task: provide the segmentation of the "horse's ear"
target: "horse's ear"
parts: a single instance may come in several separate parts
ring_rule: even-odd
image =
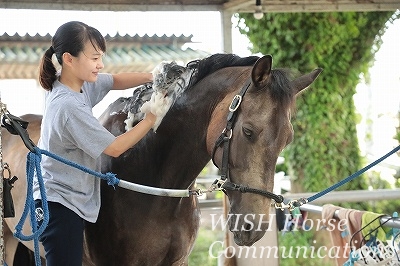
[[[252,70],[252,80],[255,87],[264,87],[268,79],[271,72],[272,66],[272,56],[270,55],[265,55],[257,60]]]
[[[310,86],[316,79],[323,70],[322,68],[319,68],[315,69],[311,72],[302,76],[299,77],[293,80],[292,83],[293,88],[295,88],[296,92],[296,94],[300,92]]]

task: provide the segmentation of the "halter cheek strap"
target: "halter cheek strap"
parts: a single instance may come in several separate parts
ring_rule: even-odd
[[[244,96],[251,84],[250,80],[246,82],[246,83],[241,90],[239,94],[235,95],[229,107],[229,112],[227,118],[227,122],[226,126],[217,140],[214,146],[212,156],[212,160],[214,165],[218,167],[216,163],[214,158],[215,156],[216,150],[224,144],[223,149],[223,155],[221,169],[221,180],[225,180],[229,178],[229,169],[228,171],[229,163],[228,159],[229,153],[230,140],[232,136],[232,130],[237,117],[237,111],[241,103]]]
[[[220,169],[221,171],[221,175],[220,179],[215,180],[211,187],[214,189],[219,189],[225,192],[226,190],[237,191],[244,193],[252,193],[261,195],[273,199],[277,203],[282,203],[284,199],[283,196],[274,194],[274,193],[267,191],[248,187],[240,184],[236,184],[229,181],[229,157],[230,141],[232,137],[234,124],[235,124],[238,113],[238,109],[241,103],[244,96],[251,84],[251,80],[248,80],[242,88],[239,94],[235,95],[229,107],[229,112],[227,116],[227,122],[226,126],[217,140],[214,146],[212,154],[212,160],[215,166],[219,168],[215,162],[215,154],[217,149],[223,145],[222,164]]]

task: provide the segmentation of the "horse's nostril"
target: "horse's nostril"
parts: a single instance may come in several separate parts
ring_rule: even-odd
[[[249,231],[252,230],[252,225],[250,224],[246,224],[244,227],[245,231]]]

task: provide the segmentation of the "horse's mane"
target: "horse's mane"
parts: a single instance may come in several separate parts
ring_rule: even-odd
[[[195,84],[206,76],[222,68],[234,66],[252,66],[260,58],[257,56],[239,57],[238,55],[232,54],[215,54],[201,60],[196,60],[188,63],[186,67],[195,67],[195,71],[190,81],[188,88]],[[274,100],[281,102],[282,105],[294,105],[295,91],[291,87],[291,79],[293,76],[292,70],[281,68],[272,69],[269,89]]]
[[[288,69],[279,68],[271,70],[271,77],[269,89],[274,100],[280,102],[284,106],[288,106],[292,109],[294,107],[295,95],[296,91],[292,88],[292,84],[291,80],[293,76],[292,70]]]
[[[188,87],[191,87],[206,76],[218,70],[226,67],[239,66],[249,66],[253,65],[260,58],[257,56],[241,57],[237,55],[233,54],[225,54],[217,53],[219,54],[214,54],[206,58],[199,60],[195,60],[188,63],[187,66],[189,68],[194,68],[195,70],[194,74],[193,74]]]
[[[193,72],[190,79],[188,84],[185,89],[186,90],[190,88],[206,76],[216,71],[225,67],[236,66],[251,66],[260,58],[257,56],[241,57],[237,55],[233,54],[214,54],[202,59],[194,60],[187,63],[186,68],[191,69]],[[127,103],[122,111],[126,113],[140,114],[139,108],[140,108],[145,101],[149,100],[152,92],[153,91],[151,82],[150,83],[137,87],[132,96],[127,99]],[[169,68],[168,73],[172,76],[176,76],[182,74],[182,69],[175,67],[171,67],[173,68]],[[139,121],[141,118],[141,114],[139,117],[133,120]]]
[[[189,81],[185,89],[183,90],[188,90],[209,74],[226,67],[243,66],[252,66],[260,58],[256,56],[241,57],[234,54],[229,54],[217,53],[203,59],[194,60],[187,63],[186,68],[193,71]],[[293,105],[294,101],[294,91],[291,87],[290,79],[292,74],[289,69],[278,69],[271,70],[271,78],[269,88],[272,97],[277,101],[284,105]],[[122,112],[133,114],[132,121],[135,123],[141,119],[143,115],[139,110],[143,103],[149,99],[153,90],[151,83],[137,87],[132,96],[127,99],[127,103]],[[169,68],[167,74],[173,76],[178,76],[182,74],[182,67],[178,68]]]

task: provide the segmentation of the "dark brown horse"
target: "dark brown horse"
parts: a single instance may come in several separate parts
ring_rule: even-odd
[[[229,54],[216,54],[202,60],[192,62],[189,67],[195,70],[188,86],[167,114],[156,133],[151,132],[139,143],[118,158],[102,157],[102,172],[113,172],[122,180],[154,187],[180,189],[191,188],[197,176],[212,157],[220,168],[223,163],[223,148],[217,147],[213,156],[215,143],[226,126],[229,107],[237,110],[237,116],[232,123],[232,131],[229,130],[228,178],[230,182],[261,191],[272,191],[277,158],[283,148],[291,142],[293,134],[290,118],[296,95],[310,85],[322,71],[318,69],[292,80],[288,72],[282,69],[272,69],[272,56],[242,58]],[[87,223],[85,230],[85,265],[186,265],[198,231],[200,213],[195,196],[179,198],[148,195],[120,188],[113,188],[104,183],[102,189],[102,205],[98,220],[95,224]],[[256,218],[250,227],[245,215],[268,216],[271,199],[259,193],[245,193],[239,190],[226,190],[231,206],[230,228],[234,233],[234,241],[240,245],[252,245],[263,236],[269,224]],[[140,103],[143,93],[138,90],[134,97],[119,99],[109,106],[100,119],[106,128],[117,136],[125,131],[125,121],[128,111],[132,111],[132,105]],[[12,137],[4,132],[3,148],[4,161],[9,163],[13,172],[21,177],[25,176],[25,157],[27,150],[17,136]],[[7,225],[13,230],[20,215],[24,202],[25,185],[20,177],[13,190],[17,214],[15,219],[6,219]],[[37,141],[40,128],[40,116],[23,116],[30,122],[29,133],[33,141]],[[241,102],[236,95],[246,86]]]

